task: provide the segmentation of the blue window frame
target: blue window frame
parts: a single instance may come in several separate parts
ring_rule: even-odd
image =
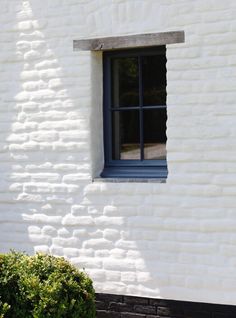
[[[101,177],[108,178],[167,178],[166,147],[166,121],[167,117],[166,102],[166,50],[165,46],[154,47],[154,48],[134,50],[107,51],[103,53],[103,85],[104,89],[103,93],[104,117],[104,148],[105,162]]]

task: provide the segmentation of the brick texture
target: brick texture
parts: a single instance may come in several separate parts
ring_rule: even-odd
[[[97,318],[101,318],[105,317],[116,318],[116,317],[123,318],[185,318],[233,318],[236,314],[236,306],[224,305],[219,305],[203,303],[168,300],[156,299],[139,297],[129,296],[120,296],[108,294],[97,294],[96,298]],[[115,302],[117,306],[114,306]]]
[[[230,0],[67,0],[1,0],[0,21],[0,177],[0,253],[14,249],[32,253],[39,251],[65,257],[92,277],[96,292],[211,303],[235,304],[236,276],[236,102],[236,0]],[[184,30],[186,39],[184,44],[167,45],[167,144],[168,178],[166,183],[126,182],[91,182],[100,173],[103,165],[102,90],[102,53],[73,52],[73,40],[86,38],[169,31]],[[169,315],[167,307],[137,302],[135,306],[136,317],[159,315]],[[121,310],[115,315],[133,316],[134,305],[122,300],[112,302],[110,310]],[[110,316],[100,302],[101,315]],[[221,313],[214,316],[220,318]]]

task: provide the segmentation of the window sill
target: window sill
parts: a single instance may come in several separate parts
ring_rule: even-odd
[[[159,166],[149,166],[146,165],[137,167],[125,166],[112,166],[104,167],[104,168],[100,176],[101,178],[106,179],[121,179],[127,180],[125,179],[132,180],[152,180],[150,179],[159,180],[165,180],[167,177],[168,173],[166,165]]]
[[[162,178],[117,178],[103,178],[99,177],[93,179],[92,182],[111,183],[147,183],[166,183],[166,179]]]

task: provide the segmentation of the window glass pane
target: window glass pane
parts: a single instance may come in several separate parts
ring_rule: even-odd
[[[143,111],[143,116],[144,138],[144,159],[153,159],[157,160],[157,159],[161,160],[166,159],[166,118],[167,120],[166,108],[162,109],[148,109]]]
[[[143,105],[145,106],[162,105],[166,105],[166,59],[165,55],[157,55],[153,56],[142,56],[142,67],[143,89]]]
[[[129,110],[125,111],[116,111],[112,112],[112,145],[113,143],[112,156],[113,160],[140,160],[140,152],[139,121],[139,111],[133,110]]]
[[[138,67],[138,58],[134,57],[129,57],[125,58],[115,58],[112,62],[112,107],[124,107],[139,106],[139,85],[138,72],[139,74]]]

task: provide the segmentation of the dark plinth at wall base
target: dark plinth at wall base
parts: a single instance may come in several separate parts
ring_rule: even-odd
[[[236,318],[236,306],[203,303],[168,300],[138,297],[96,293],[96,300],[97,318],[173,318]]]

